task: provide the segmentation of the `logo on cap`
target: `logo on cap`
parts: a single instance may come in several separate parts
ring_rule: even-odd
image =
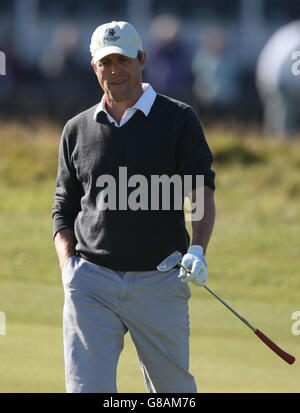
[[[114,28],[109,28],[107,29],[106,29],[104,38],[104,42],[107,43],[111,42],[112,41],[116,41],[121,37],[119,36],[115,36],[115,32]]]

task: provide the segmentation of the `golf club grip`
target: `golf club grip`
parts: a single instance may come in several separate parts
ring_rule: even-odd
[[[287,353],[279,347],[271,340],[260,331],[261,330],[256,329],[255,334],[272,350],[280,357],[284,360],[289,364],[293,364],[295,360],[295,357]]]

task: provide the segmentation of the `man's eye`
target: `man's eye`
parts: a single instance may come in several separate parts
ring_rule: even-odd
[[[104,61],[100,61],[99,64],[100,67],[107,66],[110,62],[107,60],[102,60]]]

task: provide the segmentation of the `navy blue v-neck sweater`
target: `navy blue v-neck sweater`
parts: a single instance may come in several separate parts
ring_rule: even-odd
[[[112,125],[103,112],[99,113],[96,122],[93,118],[97,105],[92,107],[69,120],[64,127],[60,143],[57,182],[52,213],[53,221],[53,237],[64,228],[73,228],[77,242],[76,250],[79,255],[90,262],[121,271],[143,271],[154,270],[161,261],[176,249],[186,254],[190,241],[185,225],[184,211],[173,208],[153,210],[149,202],[149,208],[136,210],[120,208],[118,191],[120,167],[126,170],[128,179],[136,174],[144,176],[149,185],[148,194],[151,198],[150,184],[152,175],[166,175],[170,177],[176,174],[181,176],[192,175],[194,188],[196,175],[204,175],[204,184],[214,190],[214,173],[211,168],[213,158],[196,113],[189,105],[165,96],[158,94],[148,116],[138,110],[129,121],[119,128]],[[99,195],[104,188],[99,185],[99,178],[110,175],[116,181],[116,209],[99,209]],[[128,196],[139,186],[127,188]]]

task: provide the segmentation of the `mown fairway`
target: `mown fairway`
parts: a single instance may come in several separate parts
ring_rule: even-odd
[[[263,344],[251,331],[204,289],[192,287],[191,310],[191,371],[196,379],[199,392],[300,392],[300,335],[292,335],[292,313],[300,310],[299,248],[300,238],[300,142],[286,144],[267,142],[253,132],[237,131],[231,134],[222,129],[206,130],[207,138],[215,156],[217,219],[207,255],[209,276],[207,284],[253,324],[286,350],[296,356],[296,363],[290,367]],[[61,129],[42,123],[37,126],[0,125],[0,240],[1,244],[0,309],[6,316],[6,335],[0,335],[0,392],[65,392],[61,318],[63,302],[63,291],[52,236],[51,208],[55,186],[58,141]],[[120,392],[145,392],[142,374],[133,345],[127,334],[118,372],[118,387]]]

